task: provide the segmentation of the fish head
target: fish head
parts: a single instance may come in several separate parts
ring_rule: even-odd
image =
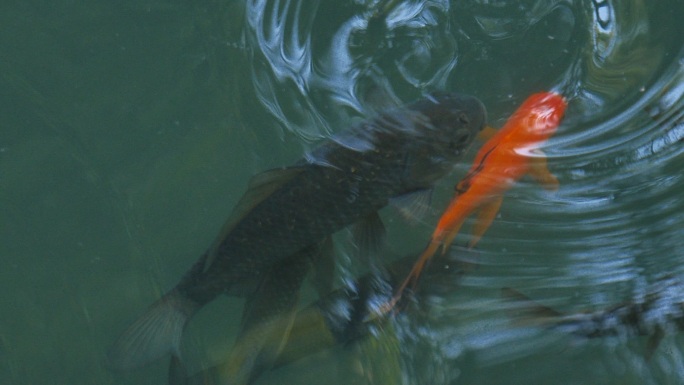
[[[482,102],[473,96],[457,93],[435,92],[428,95],[421,102],[420,111],[430,122],[422,127],[424,134],[437,141],[441,148],[442,152],[451,153],[458,157],[467,149],[477,135],[484,127],[486,123],[486,110]]]
[[[412,105],[411,110],[418,116],[413,118],[413,137],[408,147],[410,164],[406,165],[412,169],[411,176],[420,179],[424,182],[430,183],[447,174],[466,152],[486,123],[486,110],[483,104],[475,97],[457,93],[435,92],[430,94]]]
[[[567,100],[559,94],[554,92],[543,92],[534,94],[527,98],[515,113],[514,121],[519,119],[528,132],[528,135],[536,139],[543,140],[547,139],[555,133],[565,113],[567,106]]]
[[[414,147],[423,153],[423,156],[430,156],[436,161],[441,161],[452,164],[459,160],[468,149],[480,131],[484,128],[487,118],[487,113],[482,102],[473,96],[463,94],[442,92],[433,92],[411,106],[412,110],[418,115],[420,119],[414,119]]]
[[[423,98],[409,105],[401,115],[393,115],[394,122],[400,122],[401,128],[393,132],[401,132],[402,141],[400,145],[404,170],[404,182],[407,188],[423,188],[431,185],[437,180],[449,173],[466,152],[486,123],[487,114],[484,105],[476,97],[456,93],[436,92],[427,95]]]

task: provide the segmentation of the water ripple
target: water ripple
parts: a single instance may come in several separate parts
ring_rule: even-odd
[[[652,383],[681,374],[683,368],[672,359],[682,353],[670,340],[667,354],[656,355],[651,366],[640,363],[628,339],[598,340],[575,350],[570,337],[533,328],[515,328],[504,314],[498,288],[512,286],[544,298],[547,305],[570,311],[585,308],[598,309],[638,297],[664,274],[684,275],[680,249],[684,226],[684,176],[684,52],[681,38],[684,34],[676,15],[684,11],[678,2],[590,0],[520,1],[357,1],[348,3],[293,0],[252,0],[247,3],[247,26],[244,33],[253,53],[252,80],[260,100],[281,125],[281,134],[299,138],[304,146],[386,106],[414,98],[430,89],[459,90],[477,95],[487,106],[490,124],[500,126],[516,106],[532,92],[557,89],[571,101],[565,119],[556,135],[543,146],[551,169],[561,183],[557,192],[544,191],[527,179],[507,193],[501,212],[479,245],[478,268],[449,290],[442,287],[430,297],[425,311],[414,317],[399,317],[378,341],[401,341],[403,377],[406,383],[501,383],[512,362],[530,370],[517,383],[544,383],[538,378],[553,379],[560,383],[629,383],[625,378],[638,378],[630,383]],[[593,369],[559,378],[555,373],[564,370],[564,358]],[[457,175],[446,184],[450,190],[461,175]],[[498,376],[477,375],[482,368]],[[544,362],[545,369],[536,371],[535,362]],[[382,378],[372,378],[368,383],[383,383]],[[420,225],[430,232],[432,221]],[[561,359],[549,357],[548,352],[560,354]]]

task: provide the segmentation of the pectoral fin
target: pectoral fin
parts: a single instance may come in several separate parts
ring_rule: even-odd
[[[461,228],[464,223],[466,218],[463,218],[456,222],[448,229],[445,229],[442,236],[439,238],[432,238],[440,241],[440,245],[442,249],[442,254],[446,253],[447,250],[458,234]]]
[[[357,246],[358,257],[371,263],[378,257],[385,244],[386,238],[386,229],[378,213],[374,212],[352,226],[351,230],[355,245]]]
[[[529,159],[530,164],[529,173],[533,179],[543,186],[545,189],[553,191],[557,190],[559,185],[558,179],[553,175],[552,175],[548,169],[546,157],[539,151],[535,153],[543,156],[533,157]]]
[[[479,241],[491,224],[499,211],[500,208],[503,201],[503,195],[482,206],[479,210],[476,223],[474,225],[472,235],[468,245],[469,248],[473,248]]]
[[[395,197],[390,200],[390,204],[397,209],[404,218],[408,220],[417,222],[423,219],[430,209],[432,196],[432,189],[421,189]]]

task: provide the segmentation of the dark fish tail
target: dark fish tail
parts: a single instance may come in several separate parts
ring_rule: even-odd
[[[186,297],[177,290],[173,290],[151,305],[149,309],[123,332],[107,353],[107,358],[109,366],[115,369],[127,370],[143,366],[168,354],[172,354],[176,357],[180,357],[180,344],[183,331],[188,320],[196,311],[201,306]]]
[[[507,309],[508,315],[514,319],[521,326],[536,326],[552,325],[562,318],[563,314],[549,307],[540,304],[529,297],[514,289],[506,287],[501,289],[502,297],[513,305]]]

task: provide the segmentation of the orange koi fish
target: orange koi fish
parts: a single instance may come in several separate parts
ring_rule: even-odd
[[[474,212],[478,215],[468,247],[473,248],[491,224],[499,210],[505,192],[512,187],[514,183],[525,175],[529,175],[549,190],[555,190],[558,186],[558,179],[549,172],[544,155],[539,149],[540,145],[555,133],[565,112],[567,101],[560,95],[553,92],[544,92],[531,95],[509,119],[506,124],[487,141],[476,155],[473,165],[466,176],[456,187],[456,194],[440,219],[427,248],[421,255],[408,276],[397,292],[395,302],[409,283],[417,280],[424,266],[440,247],[444,250],[450,245],[468,216]]]

